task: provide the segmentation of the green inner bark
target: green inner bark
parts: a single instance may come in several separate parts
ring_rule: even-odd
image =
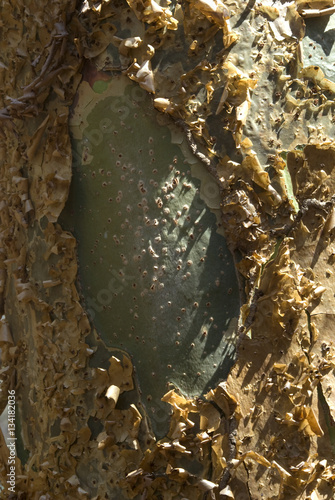
[[[128,85],[123,96],[119,97],[105,95],[104,90],[96,81],[94,89],[103,93],[85,119],[81,134],[75,129],[73,144],[74,158],[72,188],[66,209],[62,216],[62,226],[73,230],[78,242],[79,279],[85,305],[94,326],[107,346],[124,350],[132,356],[144,400],[156,433],[161,434],[166,431],[167,405],[159,401],[172,383],[188,396],[198,396],[226,377],[233,361],[235,348],[234,335],[239,309],[238,289],[233,260],[223,236],[216,231],[216,218],[199,195],[201,191],[206,198],[217,196],[218,188],[203,166],[193,160],[192,167],[188,164],[179,146],[171,141],[171,132],[168,126],[159,124],[149,96],[134,85]],[[85,108],[85,93],[79,99],[77,111]],[[192,175],[193,171],[201,174],[202,183]],[[98,366],[100,361],[98,355],[91,361]]]

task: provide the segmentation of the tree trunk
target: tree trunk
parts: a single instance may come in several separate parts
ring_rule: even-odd
[[[332,342],[333,321],[334,203],[334,70],[332,66],[332,2],[263,3],[210,0],[152,1],[117,0],[97,2],[2,2],[1,55],[2,108],[0,112],[1,176],[0,330],[2,431],[0,435],[2,498],[57,499],[99,498],[120,499],[332,499],[334,495],[334,348]]]

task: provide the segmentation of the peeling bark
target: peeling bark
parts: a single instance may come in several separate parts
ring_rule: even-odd
[[[2,2],[1,9],[2,26],[0,76],[2,91],[0,107],[0,205],[1,411],[5,413],[9,395],[16,394],[16,449],[14,486],[9,482],[11,450],[8,439],[0,431],[2,498],[141,498],[332,499],[334,495],[334,348],[332,340],[334,317],[333,265],[334,261],[334,83],[329,72],[327,19],[333,23],[333,2],[231,2],[224,4],[219,0],[183,0],[179,2],[122,0],[113,2]],[[218,207],[204,189],[205,176],[201,176],[203,198],[217,217],[217,224],[234,256],[240,287],[241,311],[231,346],[238,352],[226,380],[219,380],[194,397],[177,390],[177,382],[162,398],[170,426],[164,438],[156,437],[134,368],[141,359],[116,346],[109,346],[87,313],[78,277],[78,240],[64,227],[75,153],[69,127],[84,81],[102,95],[122,74],[148,94],[152,110],[180,134],[192,156],[207,169],[220,194]],[[325,53],[316,64],[306,41],[316,25],[323,23]],[[90,147],[78,155],[82,165],[90,163]]]

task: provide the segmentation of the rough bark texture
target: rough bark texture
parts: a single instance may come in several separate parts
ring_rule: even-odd
[[[1,3],[2,36],[1,43],[0,215],[1,411],[5,411],[9,390],[16,390],[17,453],[15,494],[7,490],[9,448],[1,432],[0,449],[3,498],[56,499],[100,498],[215,499],[332,499],[334,495],[334,350],[332,339],[334,320],[334,184],[335,146],[333,142],[335,85],[332,80],[327,27],[322,14],[333,2],[232,2],[224,4],[219,0],[152,1],[51,2],[31,1]],[[218,223],[233,255],[240,284],[240,315],[233,342],[238,354],[227,378],[195,398],[171,389],[161,398],[172,410],[169,432],[161,440],[155,436],[133,367],[141,360],[107,344],[84,310],[85,296],[78,295],[76,238],[59,221],[69,195],[74,152],[69,131],[70,106],[75,114],[80,82],[101,93],[122,73],[149,93],[151,105],[180,132],[174,132],[209,174],[219,193],[220,206],[213,206],[209,190],[202,191],[209,208],[217,211]],[[324,54],[318,66],[309,44],[315,24],[323,33]],[[80,149],[82,165],[89,162],[90,147]]]

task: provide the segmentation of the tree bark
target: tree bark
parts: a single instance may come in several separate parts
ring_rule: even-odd
[[[333,344],[334,180],[334,92],[331,69],[331,1],[318,4],[312,18],[313,2],[265,4],[195,0],[177,2],[120,0],[113,2],[2,2],[1,77],[2,89],[0,118],[1,176],[0,286],[1,410],[5,418],[0,435],[2,497],[38,499],[121,498],[192,499],[333,498],[334,458]]]

